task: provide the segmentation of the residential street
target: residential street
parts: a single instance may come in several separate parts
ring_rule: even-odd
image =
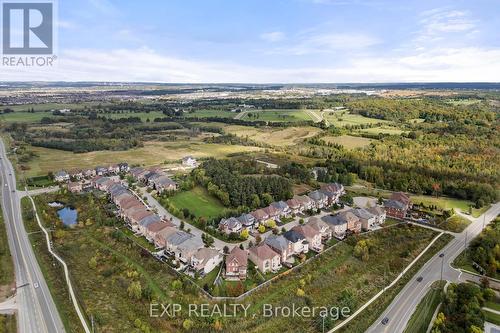
[[[456,235],[455,239],[450,242],[446,247],[432,258],[422,267],[411,281],[404,287],[385,311],[366,332],[379,333],[383,332],[392,333],[398,333],[403,332],[410,318],[417,306],[428,291],[432,283],[441,279],[441,268],[443,272],[442,279],[454,282],[464,282],[467,280],[477,280],[478,277],[460,271],[452,267],[451,264],[454,260],[464,249],[467,243],[479,234],[483,228],[483,215],[477,218],[466,215],[462,215],[471,220],[471,224],[461,233]],[[500,203],[495,203],[485,214],[485,225],[496,217],[500,212]],[[381,322],[386,317],[390,320],[385,326]],[[420,275],[423,279],[420,283],[416,280]],[[444,253],[444,258],[439,257],[439,253]]]
[[[20,197],[16,189],[16,181],[14,171],[10,162],[7,157],[3,141],[0,140],[0,160],[2,207],[7,229],[9,244],[15,267],[16,283],[18,287],[16,295],[18,314],[18,328],[20,332],[38,332],[55,333],[64,332],[63,324],[35,256],[22,221],[20,202]]]

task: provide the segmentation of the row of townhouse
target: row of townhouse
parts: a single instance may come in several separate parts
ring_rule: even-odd
[[[278,221],[282,218],[286,218],[294,215],[301,214],[305,211],[312,209],[321,209],[329,207],[339,201],[340,196],[345,193],[343,185],[335,183],[323,185],[319,190],[312,191],[308,195],[296,196],[286,201],[280,201],[271,203],[268,207],[258,209],[249,213],[245,213],[238,217],[232,217],[225,219],[221,219],[219,225],[219,229],[227,234],[234,233],[238,233],[245,229],[251,230],[257,227],[266,221],[271,220]]]
[[[72,179],[80,180],[92,178],[96,176],[102,176],[115,175],[121,172],[128,172],[130,169],[128,164],[124,162],[116,164],[113,164],[107,167],[98,166],[98,167],[87,169],[73,169],[68,171],[62,170],[59,171],[54,174],[54,180],[57,182],[66,182]]]
[[[296,226],[280,235],[270,235],[264,241],[248,250],[243,250],[238,247],[233,248],[226,259],[225,270],[225,275],[226,279],[245,279],[248,265],[248,259],[250,259],[262,273],[275,272],[282,268],[283,265],[290,267],[294,261],[294,256],[309,252],[311,250],[315,252],[321,252],[324,248],[323,243],[332,237],[332,233],[327,223],[315,218],[310,218],[306,224]]]
[[[160,169],[147,169],[140,167],[135,167],[130,170],[130,173],[134,179],[141,182],[145,184],[149,187],[155,190],[159,193],[166,191],[172,191],[177,190],[178,184],[169,177]]]
[[[367,208],[356,208],[343,211],[333,215],[328,215],[321,218],[330,228],[334,237],[341,239],[345,237],[348,232],[353,233],[358,233],[363,230],[367,231],[384,223],[386,218],[386,213],[384,209],[378,206]]]
[[[154,244],[161,254],[170,255],[182,263],[203,275],[208,273],[216,267],[222,262],[222,255],[216,249],[207,249],[200,238],[179,229],[171,222],[162,218],[157,214],[153,212],[122,183],[120,181],[118,177],[101,177],[97,176],[92,181],[92,187],[108,193],[110,200],[117,206],[117,213],[137,235],[143,236],[150,242]]]
[[[275,272],[281,269],[283,265],[290,267],[294,260],[293,257],[309,251],[320,252],[324,249],[324,243],[333,237],[343,239],[348,231],[355,233],[361,232],[361,230],[369,230],[376,226],[384,223],[386,214],[383,208],[377,207],[351,209],[321,218],[311,217],[306,224],[296,226],[280,235],[270,235],[262,242],[246,251],[236,247],[227,255],[225,266],[225,279],[246,279],[249,258],[262,273]]]

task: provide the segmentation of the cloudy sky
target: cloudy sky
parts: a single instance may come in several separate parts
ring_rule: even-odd
[[[58,0],[58,59],[56,68],[29,68],[0,66],[0,80],[128,81],[189,82],[301,83],[322,82],[363,82],[500,81],[500,0],[278,0],[184,0],[133,1],[115,0]]]

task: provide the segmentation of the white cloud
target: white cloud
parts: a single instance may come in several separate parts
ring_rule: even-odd
[[[271,32],[261,33],[260,38],[268,42],[277,42],[282,40],[285,38],[285,34],[283,32],[279,31],[275,31]]]
[[[161,55],[150,49],[124,49],[109,51],[99,51],[86,49],[76,50],[68,50],[62,53],[58,60],[59,64],[54,68],[30,68],[0,66],[0,77],[6,81],[60,80],[65,81],[132,81],[197,83],[202,82],[300,83],[329,82],[403,82],[416,81],[425,82],[454,81],[458,82],[485,81],[496,82],[500,76],[500,48],[491,49],[468,47],[466,48],[440,48],[401,56],[367,57],[352,58],[346,66],[334,66],[328,67],[312,66],[281,68],[282,69],[237,64],[194,61]]]
[[[418,36],[416,40],[420,42],[433,41],[439,41],[450,37],[450,35],[459,34],[459,38],[466,34],[470,34],[477,31],[476,22],[472,19],[468,13],[464,11],[437,8],[435,9],[426,11],[420,14],[420,19],[419,23],[421,27],[417,34]]]

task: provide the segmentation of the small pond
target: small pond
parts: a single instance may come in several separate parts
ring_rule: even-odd
[[[76,209],[69,207],[65,207],[65,208],[58,210],[57,213],[60,219],[63,223],[64,225],[68,226],[72,226],[77,224],[77,219],[78,213]]]

